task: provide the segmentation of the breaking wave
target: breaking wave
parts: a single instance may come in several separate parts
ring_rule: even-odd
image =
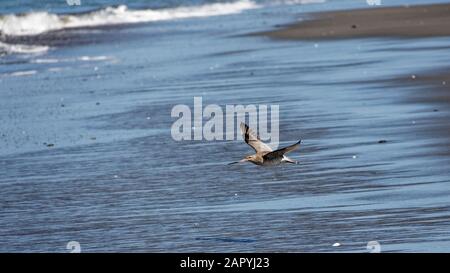
[[[54,31],[77,28],[84,28],[102,26],[172,20],[200,17],[205,17],[235,14],[248,10],[267,6],[285,4],[304,4],[325,2],[325,0],[237,0],[232,2],[227,2],[213,3],[196,6],[185,6],[161,9],[142,9],[138,10],[130,9],[125,5],[112,7],[112,6],[85,13],[69,14],[59,14],[42,11],[38,11],[20,14],[10,14],[0,15],[0,56],[11,54],[38,54],[48,51],[51,47],[44,45],[34,45],[33,40],[23,38],[38,36],[39,35]]]
[[[34,12],[23,14],[11,14],[0,16],[0,34],[13,36],[36,35],[51,31],[71,28],[90,27],[108,25],[147,22],[178,19],[215,16],[239,13],[245,10],[257,8],[258,4],[249,0],[241,0],[234,2],[207,4],[199,6],[170,8],[164,9],[154,9],[132,10],[128,9],[124,4],[116,7],[107,7],[103,9],[87,13],[77,14],[57,14],[45,12]]]
[[[2,43],[0,40],[0,56],[7,54],[12,54],[16,53],[21,54],[34,54],[43,53],[49,50],[48,46],[31,45],[17,44],[12,44]]]

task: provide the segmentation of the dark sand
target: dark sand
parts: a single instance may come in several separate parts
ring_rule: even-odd
[[[434,4],[432,5],[409,6],[378,8],[374,8],[317,13],[313,14],[313,19],[304,21],[287,26],[281,29],[263,33],[273,38],[290,39],[327,39],[342,38],[377,37],[403,37],[407,38],[422,37],[450,36],[450,4]]]

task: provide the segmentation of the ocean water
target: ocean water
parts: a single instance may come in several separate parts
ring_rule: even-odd
[[[382,252],[450,252],[450,200],[448,103],[441,101],[422,101],[429,87],[412,82],[399,84],[392,80],[398,77],[420,77],[422,73],[448,68],[448,38],[405,39],[357,39],[330,41],[281,41],[246,34],[272,29],[305,18],[309,12],[368,7],[366,1],[248,1],[132,1],[81,1],[81,5],[70,6],[64,1],[0,1],[0,205],[0,252],[67,252],[67,242],[78,241],[83,252],[367,252],[368,241],[378,241]],[[252,151],[243,141],[174,141],[171,136],[171,109],[178,104],[193,105],[194,96],[201,96],[204,104],[275,104],[280,106],[280,147],[303,139],[302,148],[290,155],[301,164],[267,168],[247,164],[227,166]],[[382,1],[383,5],[425,3],[421,1]]]

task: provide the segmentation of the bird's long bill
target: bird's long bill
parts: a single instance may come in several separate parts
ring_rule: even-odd
[[[231,165],[241,163],[248,161],[245,157],[243,160],[242,158],[242,160],[230,163],[227,165]]]

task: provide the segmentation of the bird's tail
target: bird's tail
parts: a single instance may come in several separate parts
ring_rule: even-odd
[[[298,161],[296,161],[286,156],[283,157],[283,162],[294,164],[298,164]]]

